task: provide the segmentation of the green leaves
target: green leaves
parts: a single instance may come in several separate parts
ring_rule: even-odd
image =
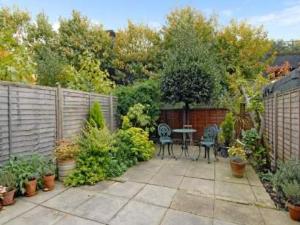
[[[91,107],[89,114],[88,122],[93,126],[99,129],[100,129],[104,128],[105,124],[105,122],[103,114],[101,110],[101,107],[99,103],[98,102],[94,102]]]

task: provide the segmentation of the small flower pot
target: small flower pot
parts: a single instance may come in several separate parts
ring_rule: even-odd
[[[300,206],[297,206],[292,204],[288,202],[287,204],[289,211],[289,212],[291,219],[295,220],[296,221],[300,221]]]
[[[6,206],[14,204],[15,202],[14,196],[15,196],[16,189],[13,189],[3,194],[3,201],[2,199],[3,206]]]
[[[43,182],[44,186],[43,191],[50,191],[54,189],[55,185],[55,176],[54,174],[52,175],[45,175],[43,178]]]
[[[233,176],[240,178],[242,178],[244,175],[246,166],[246,162],[244,161],[242,161],[230,160],[231,171],[232,171]]]
[[[38,180],[34,179],[29,181],[25,184],[26,193],[25,191],[25,196],[30,197],[36,195],[37,191],[36,192],[37,186],[37,181]]]

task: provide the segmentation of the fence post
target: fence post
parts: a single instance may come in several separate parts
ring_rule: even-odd
[[[114,129],[114,109],[113,100],[113,96],[114,95],[110,94],[109,99],[109,105],[110,121],[110,128],[112,132]]]
[[[278,151],[278,109],[277,100],[278,94],[276,91],[274,97],[274,102],[273,104],[274,108],[274,112],[275,116],[274,121],[275,125],[274,123],[274,158],[275,168],[277,168]]]
[[[58,85],[56,95],[57,96],[56,101],[57,99],[56,106],[56,116],[57,128],[56,126],[57,132],[57,140],[59,140],[63,139],[63,96],[62,89],[60,85]]]
[[[12,86],[8,85],[8,135],[9,153],[9,157],[11,157],[12,149],[12,125],[11,110],[12,110],[11,103],[11,87]]]

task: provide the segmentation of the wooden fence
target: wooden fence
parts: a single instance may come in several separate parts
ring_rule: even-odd
[[[264,98],[265,112],[264,118],[265,118],[264,140],[267,145],[269,150],[272,163],[274,167],[277,165],[277,161],[285,161],[291,159],[300,159],[300,148],[299,150],[300,142],[300,88],[297,88],[283,92],[276,92]]]
[[[213,124],[220,125],[220,123],[224,120],[225,116],[228,111],[227,109],[223,109],[215,108],[207,109],[203,108],[205,109],[190,109],[188,113],[188,124],[193,126],[191,127],[197,130],[197,132],[193,134],[193,136],[194,140],[200,138],[203,134],[204,129],[208,126]],[[183,124],[183,110],[181,109],[172,109],[170,110],[162,110],[161,113],[159,121],[167,123],[173,129],[178,128],[182,128]],[[172,135],[176,138],[174,139],[179,139],[182,137],[179,135],[174,134]]]
[[[6,82],[0,82],[0,164],[9,159],[10,155],[22,154],[24,155],[36,152],[48,155],[53,151],[56,141],[63,138],[71,138],[79,134],[88,114],[89,109],[92,103],[96,101],[100,103],[106,120],[107,126],[113,131],[116,127],[116,113],[117,99],[116,97],[65,89],[59,87],[55,88],[39,86],[35,86]]]

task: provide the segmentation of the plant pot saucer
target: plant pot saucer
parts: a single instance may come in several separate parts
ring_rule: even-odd
[[[53,190],[55,188],[49,189],[51,188],[44,188],[42,189],[44,192],[48,192]]]
[[[36,195],[37,194],[37,190],[35,193],[31,195],[25,194],[25,197],[31,197]]]

